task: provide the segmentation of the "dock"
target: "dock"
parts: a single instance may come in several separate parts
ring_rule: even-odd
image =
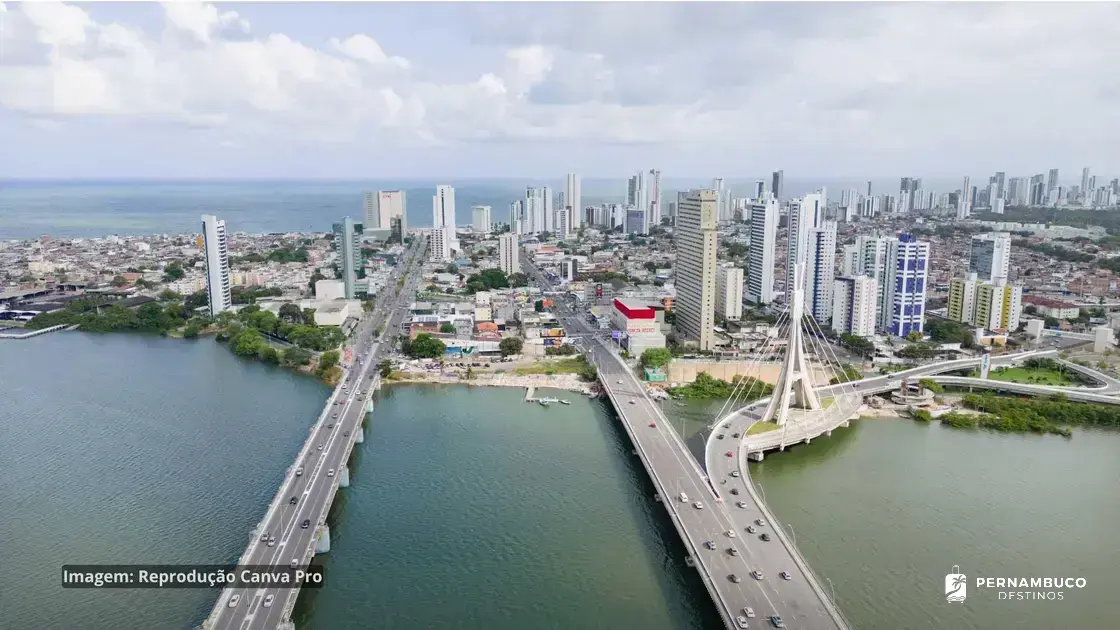
[[[525,402],[531,403],[537,400],[535,396],[536,386],[532,385],[526,387],[526,391]]]

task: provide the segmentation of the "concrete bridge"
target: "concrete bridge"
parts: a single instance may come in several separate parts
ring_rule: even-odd
[[[380,386],[377,363],[384,349],[376,339],[376,329],[388,318],[387,329],[397,326],[419,280],[419,274],[413,274],[395,298],[390,298],[399,270],[371,313],[367,313],[355,331],[351,348],[361,361],[347,370],[325,405],[261,521],[252,529],[247,547],[236,562],[240,566],[271,566],[280,569],[308,566],[314,556],[331,551],[330,531],[326,518],[338,489],[348,487],[351,479],[347,464],[355,444],[364,442],[364,422],[372,407],[372,395]],[[219,596],[209,616],[201,625],[202,630],[235,630],[294,629],[291,614],[299,593],[299,588],[225,588]],[[422,238],[410,250],[411,257],[399,269],[407,269],[409,260],[420,260],[424,249]]]
[[[772,517],[758,498],[748,495],[733,497],[735,502],[725,502],[710,484],[707,475],[624,360],[588,326],[581,316],[558,304],[556,314],[599,371],[599,379],[654,486],[656,494],[679,535],[716,608],[727,628],[740,628],[737,618],[743,616],[745,608],[751,608],[758,618],[745,620],[753,628],[769,624],[768,617],[779,614],[787,627],[805,630],[848,630],[850,626],[792,545],[783,541],[784,535],[770,525]],[[526,264],[525,269],[543,289],[550,285],[535,267]],[[762,540],[763,534],[777,536],[774,542]],[[781,579],[781,572],[789,573],[790,580]],[[758,580],[751,574],[758,570]]]

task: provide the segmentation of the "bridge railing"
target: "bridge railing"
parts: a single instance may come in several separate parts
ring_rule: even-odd
[[[639,459],[656,488],[661,501],[681,539],[684,543],[694,561],[694,566],[698,568],[703,582],[727,627],[732,629],[732,608],[720,595],[715,585],[715,579],[706,565],[703,554],[697,553],[698,545],[691,537],[676,511],[675,506],[667,492],[668,486],[663,482],[650,462],[648,455],[635,434],[627,417],[625,406],[618,401],[610,385],[605,378],[601,378],[604,388],[620,416],[622,424],[639,455]],[[674,432],[673,428],[668,428],[669,432]]]

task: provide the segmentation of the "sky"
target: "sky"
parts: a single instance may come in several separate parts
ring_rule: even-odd
[[[755,177],[782,168],[788,177],[985,176],[995,171],[1024,176],[1060,167],[1063,181],[1078,183],[1082,166],[1107,179],[1120,175],[1120,3],[410,3],[64,3],[0,1],[0,178],[249,178],[556,177],[565,172],[613,178],[651,167],[679,177]]]

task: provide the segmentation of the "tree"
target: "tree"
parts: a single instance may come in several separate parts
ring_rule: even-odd
[[[508,337],[501,340],[499,344],[499,349],[503,357],[520,354],[523,348],[523,343],[521,339],[514,337]]]
[[[509,287],[515,288],[520,287],[524,287],[528,285],[528,279],[525,274],[517,272],[509,275],[507,279]]]
[[[304,325],[311,326],[316,326],[315,319],[315,310],[310,308],[306,308],[302,310],[303,321]]]
[[[320,355],[315,371],[320,377],[324,377],[330,369],[338,365],[340,359],[340,355],[338,351],[333,350],[324,353]]]
[[[875,348],[874,343],[867,339],[859,336],[847,334],[841,334],[839,338],[839,343],[853,352],[865,358],[874,356]]]
[[[390,375],[392,371],[392,367],[391,362],[387,359],[385,359],[380,362],[379,367],[379,373],[382,378],[386,378]]]
[[[923,337],[921,332],[916,330],[912,330],[907,334],[907,339],[912,342],[917,342],[921,341]]]
[[[204,290],[202,291],[198,291],[189,295],[184,298],[184,308],[190,311],[193,311],[204,306],[208,305],[208,293]]]
[[[456,328],[453,323],[446,322],[440,325],[439,333],[449,334],[453,334],[456,332]]]
[[[182,299],[184,297],[182,295],[170,289],[166,289],[159,294],[158,299],[162,301],[177,301]]]
[[[303,322],[303,314],[298,305],[291,303],[287,303],[280,306],[278,313],[280,319],[294,323],[299,323]]]
[[[289,347],[283,352],[282,359],[283,364],[290,367],[295,367],[310,364],[311,354],[308,350],[298,347]]]
[[[933,393],[937,394],[944,393],[944,387],[931,379],[927,378],[924,378],[919,381],[921,387]]]
[[[641,353],[640,360],[640,364],[646,368],[660,368],[668,365],[672,357],[671,352],[665,348],[648,348]]]
[[[446,350],[446,345],[439,339],[434,337],[427,333],[420,333],[408,346],[407,354],[414,358],[429,358],[433,359],[441,357]]]
[[[189,339],[197,338],[200,332],[201,328],[197,323],[192,323],[187,325],[183,332],[184,338]]]
[[[458,269],[458,265],[455,263],[448,263],[444,270],[447,274],[458,274],[459,270]]]
[[[328,279],[317,270],[313,272],[313,273],[309,281],[309,288],[313,295],[315,295],[315,285],[317,281]]]
[[[115,287],[123,287],[129,283],[127,279],[120,275],[116,275],[111,281],[111,285]]]
[[[164,278],[165,282],[172,282],[181,279],[185,274],[185,272],[180,261],[173,261],[166,266],[164,270]]]

